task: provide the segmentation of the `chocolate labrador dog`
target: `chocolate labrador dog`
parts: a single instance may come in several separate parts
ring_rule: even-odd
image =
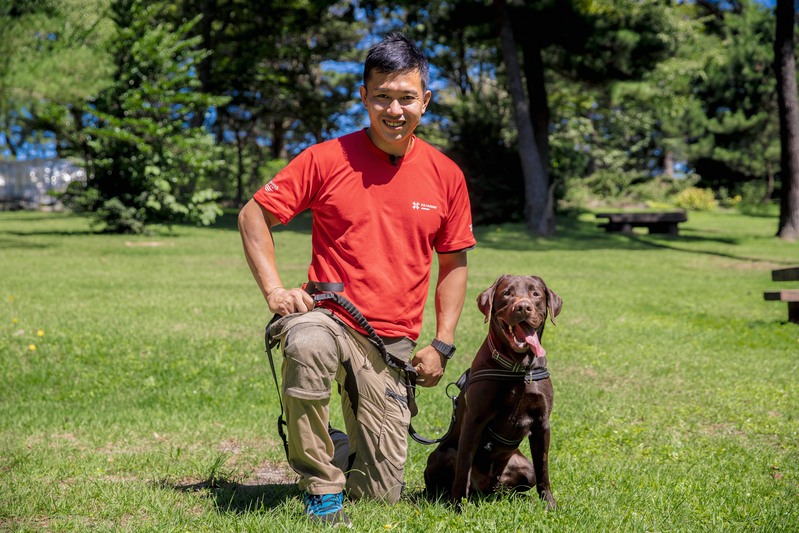
[[[488,335],[476,355],[468,372],[468,378],[458,397],[454,424],[447,436],[429,456],[424,475],[427,492],[434,495],[446,495],[457,505],[472,492],[487,494],[502,490],[524,491],[534,487],[551,510],[556,504],[550,488],[548,469],[548,454],[550,439],[549,418],[553,403],[553,387],[546,368],[546,353],[541,343],[546,317],[553,321],[561,310],[563,301],[538,276],[503,275],[477,297],[478,307],[490,323]],[[525,437],[529,439],[532,461],[523,455],[519,448]]]

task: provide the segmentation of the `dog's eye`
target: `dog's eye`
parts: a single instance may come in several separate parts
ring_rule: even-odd
[[[540,295],[542,294],[538,291],[533,290],[535,291],[532,292],[533,296],[538,297],[542,296]]]
[[[503,296],[510,296],[511,292],[510,289],[505,289],[502,293]]]

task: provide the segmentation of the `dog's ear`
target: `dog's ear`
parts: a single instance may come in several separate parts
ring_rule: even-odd
[[[555,325],[555,317],[561,312],[562,306],[562,299],[553,291],[547,287],[546,291],[547,297],[547,305],[549,312],[549,317],[553,325]]]
[[[485,317],[484,323],[487,323],[490,319],[493,304],[494,294],[497,286],[502,278],[500,277],[488,288],[486,289],[478,296],[477,301],[478,307]]]

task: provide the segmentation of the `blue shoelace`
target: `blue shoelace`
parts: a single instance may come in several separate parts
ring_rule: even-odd
[[[305,506],[305,512],[309,515],[323,516],[334,513],[343,509],[343,493],[316,495],[305,493],[302,498]]]

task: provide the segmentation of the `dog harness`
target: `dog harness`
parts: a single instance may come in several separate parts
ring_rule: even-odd
[[[468,379],[469,384],[484,380],[499,381],[517,381],[522,380],[525,384],[546,379],[550,377],[549,373],[546,367],[535,366],[535,362],[528,365],[521,365],[499,352],[494,346],[489,334],[488,341],[492,359],[498,363],[502,368],[496,369],[483,369],[475,371]],[[485,430],[488,437],[484,449],[491,450],[496,442],[514,448],[519,446],[525,437],[512,440],[504,438],[488,425]]]

